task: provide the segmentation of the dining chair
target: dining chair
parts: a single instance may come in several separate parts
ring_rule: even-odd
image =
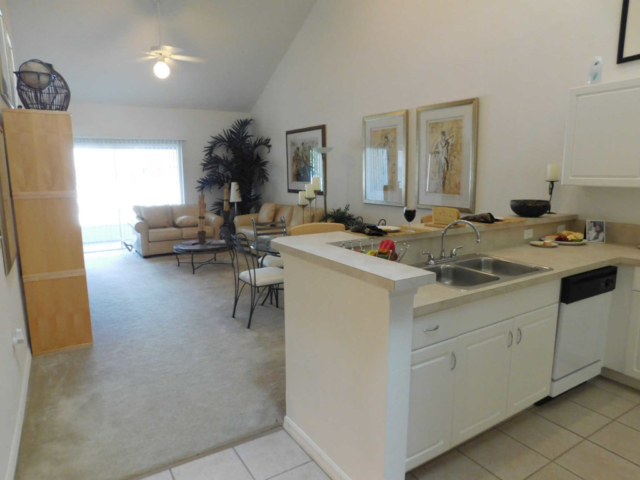
[[[290,228],[290,235],[294,236],[312,234],[325,233],[334,232],[345,231],[345,225],[338,223],[312,223],[308,224],[303,224],[294,226]]]
[[[272,294],[275,288],[276,307],[279,307],[278,292],[279,286],[284,283],[284,269],[275,267],[260,267],[258,263],[259,257],[255,256],[251,248],[251,243],[244,234],[238,233],[237,235],[231,236],[235,252],[234,272],[235,290],[234,306],[232,316],[234,319],[238,302],[244,288],[248,285],[251,293],[251,303],[249,320],[247,328],[250,328],[253,314],[263,294],[267,293]],[[265,301],[267,297],[265,294]]]
[[[287,236],[286,221],[283,215],[279,220],[268,222],[258,222],[252,217],[252,225],[254,233],[255,250],[259,260],[259,265],[263,267],[271,267],[284,268],[284,264],[282,258],[278,256],[270,254],[268,251],[262,250],[263,254],[261,256],[260,244],[263,243],[270,242],[274,237]]]

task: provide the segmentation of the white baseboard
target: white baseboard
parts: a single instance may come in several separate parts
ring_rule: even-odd
[[[16,423],[6,475],[6,480],[14,480],[15,476],[24,420],[25,415],[28,391],[31,367],[32,357],[30,350],[28,348],[27,355],[25,359],[24,374],[22,382],[19,404],[19,408]]]
[[[332,480],[351,480],[349,476],[340,469],[322,449],[310,438],[286,415],[283,426],[285,430],[301,447],[320,467]]]

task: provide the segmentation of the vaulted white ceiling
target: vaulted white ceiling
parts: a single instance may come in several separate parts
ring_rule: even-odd
[[[158,36],[155,1],[151,0],[7,0],[13,34],[16,68],[25,60],[36,58],[53,64],[69,83],[72,102],[178,108],[192,108],[234,111],[249,111],[257,99],[317,0],[161,0],[162,44],[184,48],[184,54],[206,58],[206,65],[174,61],[169,79],[160,80],[152,74],[153,61],[136,61],[150,46],[158,44]]]

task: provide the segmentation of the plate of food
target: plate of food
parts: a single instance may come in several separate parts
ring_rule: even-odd
[[[389,226],[386,225],[378,227],[385,232],[389,233],[393,233],[400,232],[402,229],[400,227],[394,226]]]
[[[558,243],[548,240],[542,240],[540,241],[532,241],[529,243],[533,246],[543,248],[554,248],[558,247]]]
[[[566,230],[556,234],[544,236],[541,240],[544,241],[551,241],[563,246],[575,246],[584,245],[588,242],[584,238],[584,233],[576,232]]]

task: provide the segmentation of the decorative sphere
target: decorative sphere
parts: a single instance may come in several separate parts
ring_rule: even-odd
[[[164,61],[160,60],[155,64],[153,69],[156,76],[161,79],[166,79],[170,74],[170,68]]]
[[[32,88],[41,90],[46,88],[51,83],[51,71],[45,63],[37,61],[29,61],[24,63],[20,66],[19,73],[22,81]]]

